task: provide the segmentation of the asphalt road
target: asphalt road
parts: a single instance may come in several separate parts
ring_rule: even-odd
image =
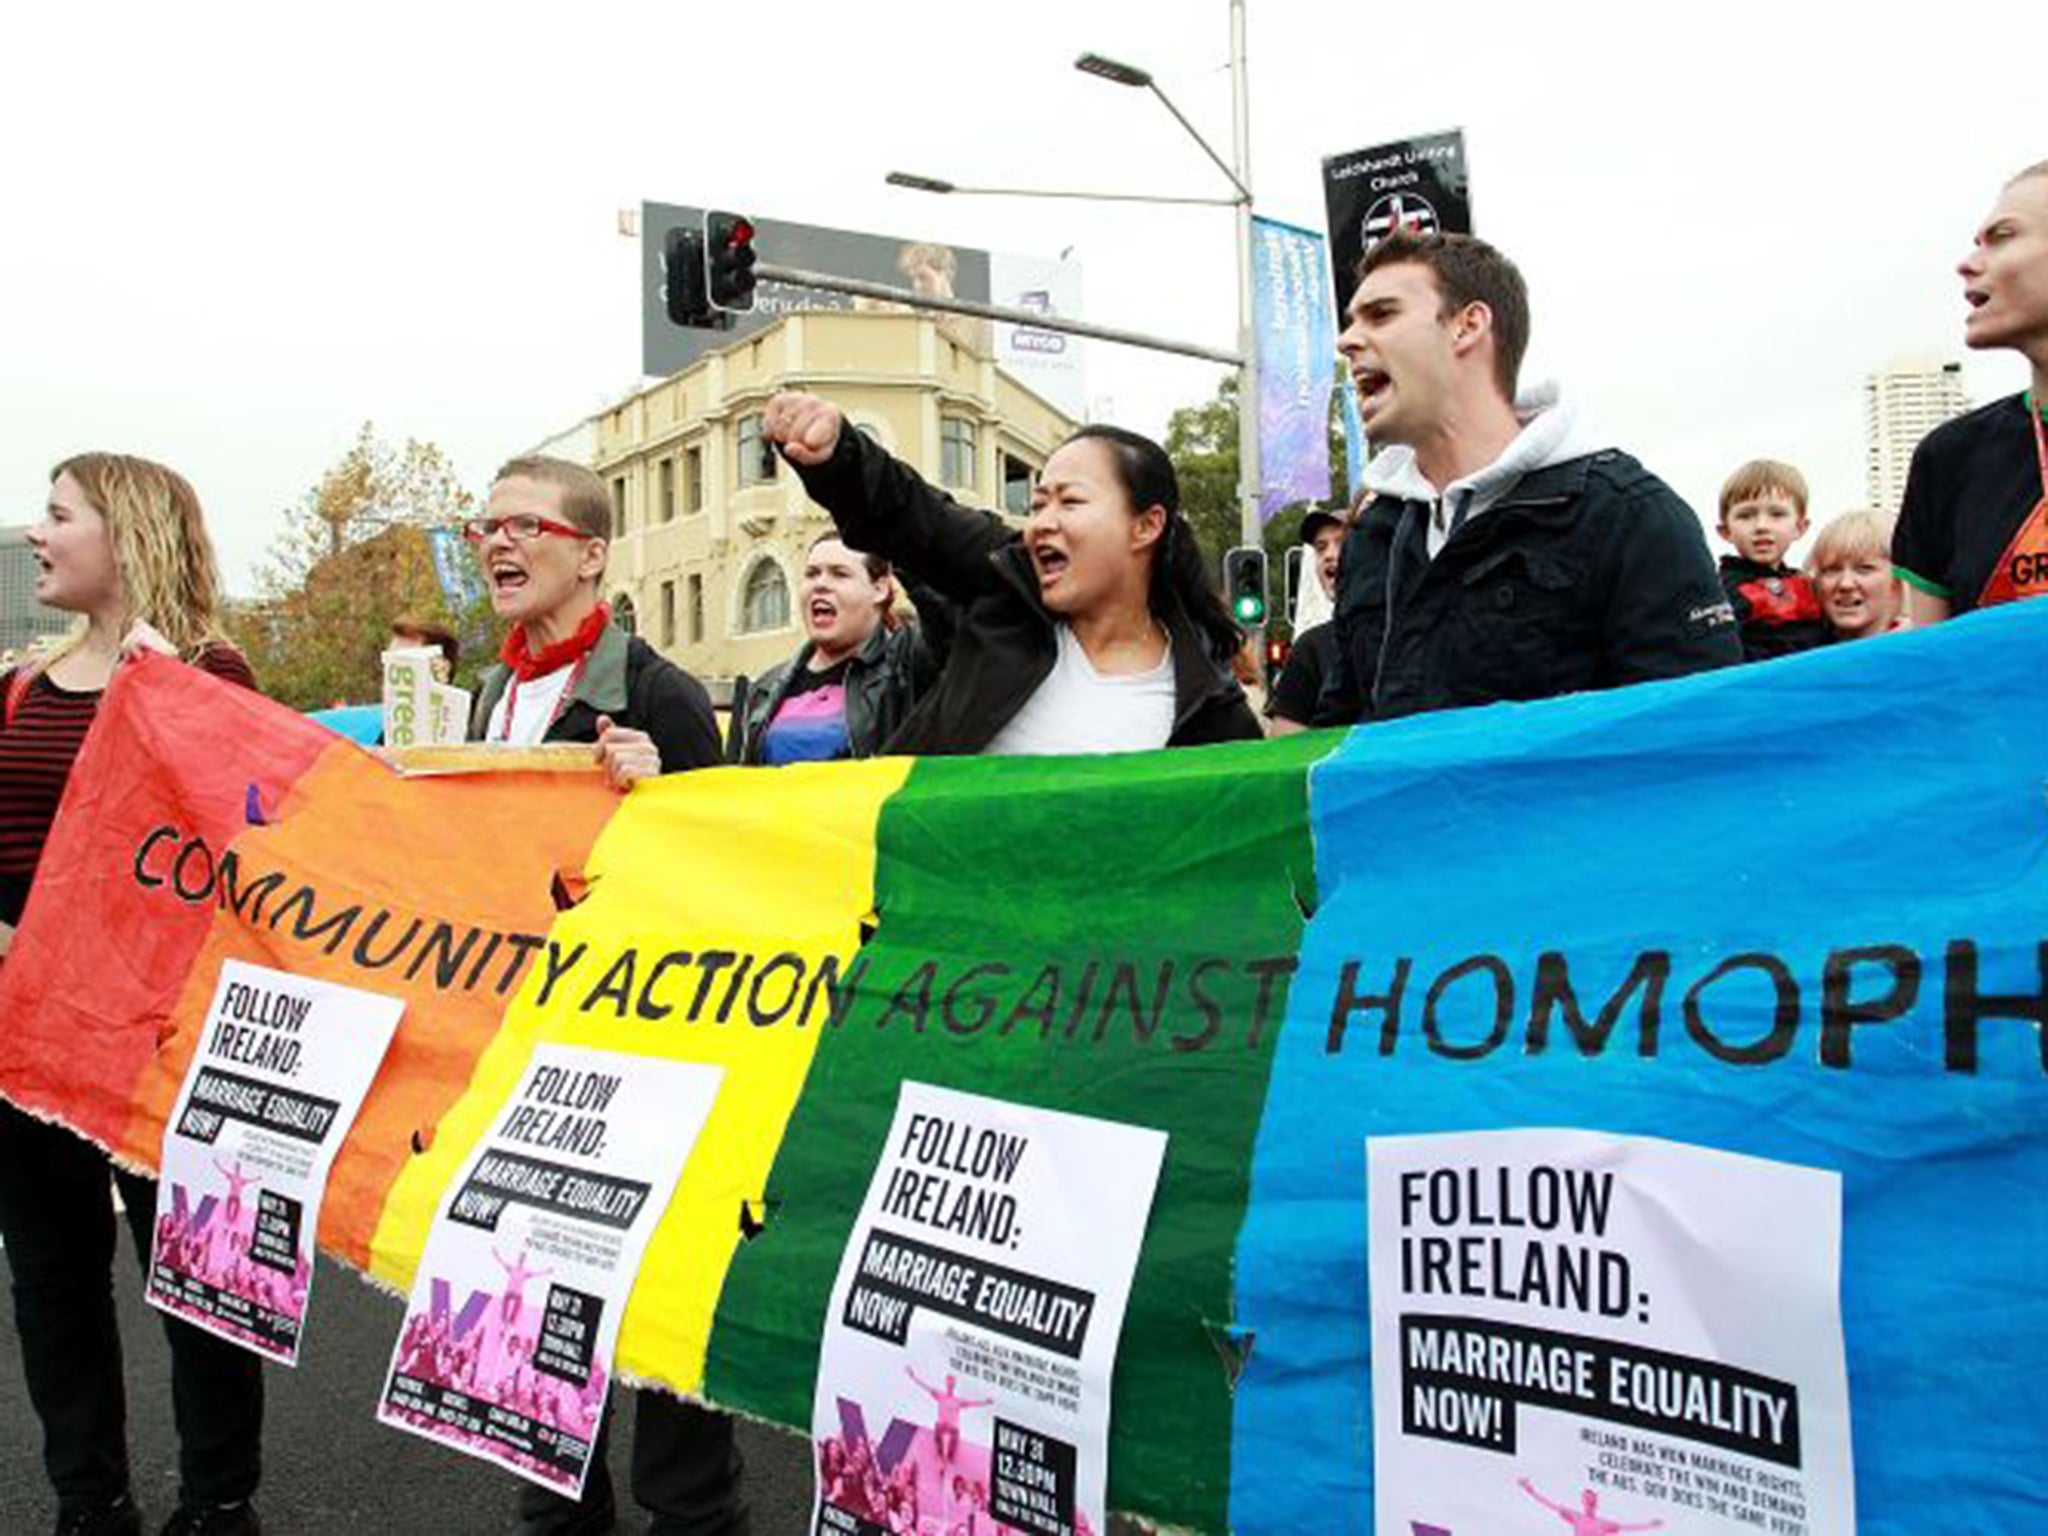
[[[301,1363],[295,1370],[268,1367],[266,1474],[258,1504],[272,1536],[355,1536],[359,1533],[431,1533],[435,1536],[486,1536],[508,1527],[515,1482],[510,1475],[375,1422],[372,1411],[401,1318],[400,1302],[325,1259],[321,1260]],[[131,1475],[148,1519],[161,1523],[175,1504],[176,1481],[167,1356],[157,1313],[145,1305],[125,1233],[116,1279],[127,1366]],[[55,1505],[41,1470],[39,1429],[25,1394],[11,1305],[0,1305],[0,1534],[34,1536],[51,1528]],[[811,1483],[806,1443],[794,1435],[744,1423],[740,1429],[757,1536],[796,1536],[805,1530]],[[624,1499],[632,1414],[616,1414],[611,1468]],[[641,1529],[631,1518],[620,1529]]]

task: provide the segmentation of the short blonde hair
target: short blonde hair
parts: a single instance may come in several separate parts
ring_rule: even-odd
[[[566,520],[590,538],[610,540],[614,509],[604,483],[591,469],[573,461],[541,455],[525,455],[505,462],[493,477],[493,484],[512,478],[527,478],[554,486],[561,491],[561,510]]]
[[[1805,562],[1808,574],[1816,574],[1829,565],[1874,556],[1889,565],[1893,523],[1875,511],[1861,510],[1841,514],[1822,526],[1816,535]]]
[[[89,451],[64,460],[51,471],[51,482],[68,475],[105,522],[131,620],[149,623],[187,660],[226,638],[218,625],[219,576],[198,495],[184,476],[162,464],[136,456]],[[52,659],[71,649],[81,637],[74,635],[56,649]]]
[[[1725,482],[1720,494],[1719,515],[1721,523],[1725,524],[1730,511],[1736,504],[1772,492],[1781,493],[1792,500],[1801,518],[1807,515],[1809,490],[1802,474],[1793,465],[1769,459],[1756,459],[1741,465]]]

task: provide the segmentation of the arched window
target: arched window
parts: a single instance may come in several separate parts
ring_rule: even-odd
[[[788,582],[774,558],[763,556],[748,572],[742,586],[740,608],[742,633],[754,633],[785,628],[790,624],[791,604]]]
[[[637,633],[637,616],[635,606],[629,594],[621,592],[612,601],[613,622],[628,635]]]

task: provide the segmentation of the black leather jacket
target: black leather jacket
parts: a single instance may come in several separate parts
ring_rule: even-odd
[[[917,699],[937,676],[943,657],[934,654],[920,623],[908,623],[895,630],[878,627],[849,659],[845,680],[845,720],[851,758],[876,756],[901,727]],[[792,658],[770,669],[749,686],[744,705],[744,735],[740,761],[751,766],[762,764],[766,730],[812,656],[815,647],[807,640]]]
[[[885,748],[905,754],[972,754],[983,750],[1053,670],[1057,655],[1056,619],[1043,607],[1036,578],[1018,532],[990,513],[963,508],[850,426],[841,430],[833,457],[818,467],[795,466],[810,496],[831,513],[849,545],[906,566],[955,606],[955,630],[944,670]],[[1259,738],[1263,733],[1233,675],[1210,652],[1195,622],[1178,610],[1162,616],[1174,664],[1176,702],[1169,747]]]

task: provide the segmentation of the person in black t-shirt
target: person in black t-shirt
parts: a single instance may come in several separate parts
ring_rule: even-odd
[[[1270,735],[1284,735],[1308,729],[1313,721],[1318,698],[1334,659],[1336,632],[1328,621],[1308,628],[1296,636],[1287,661],[1272,686],[1266,709]],[[1338,562],[1348,527],[1344,518],[1326,509],[1313,509],[1302,518],[1298,540],[1312,548],[1316,574],[1326,595],[1334,598]]]
[[[1959,268],[1970,310],[1965,322],[1965,343],[1973,349],[2011,348],[2031,362],[2032,389],[1960,416],[1929,433],[1914,454],[1891,550],[1895,568],[1907,585],[1912,623],[1931,623],[1977,608],[2048,593],[2048,365],[2048,160],[2032,165],[2008,182]]]

